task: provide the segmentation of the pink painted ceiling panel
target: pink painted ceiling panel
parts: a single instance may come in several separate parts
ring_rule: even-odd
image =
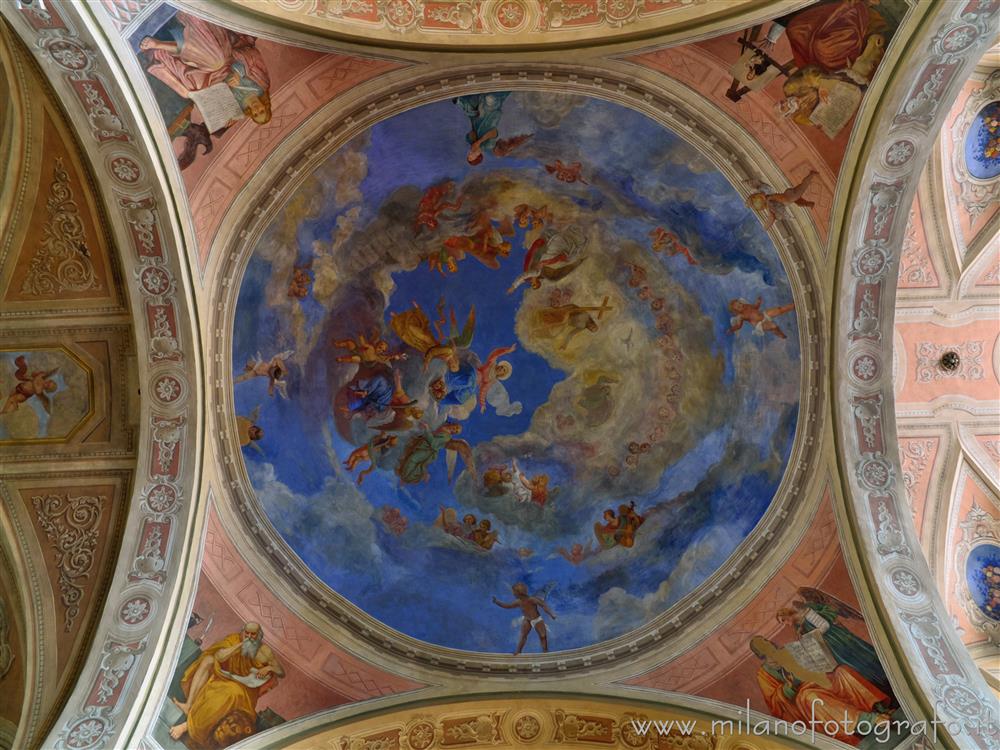
[[[907,354],[907,370],[899,375],[902,381],[897,400],[900,404],[927,403],[941,397],[963,397],[984,401],[996,401],[1000,395],[998,378],[993,366],[993,355],[1000,332],[1000,321],[995,314],[958,326],[944,326],[929,322],[913,322],[899,323],[896,328]],[[960,356],[960,365],[954,372],[943,369],[939,364],[942,354],[955,350]]]
[[[901,251],[898,279],[899,289],[933,289],[940,287],[940,277],[929,248],[919,196],[915,196],[911,209]]]

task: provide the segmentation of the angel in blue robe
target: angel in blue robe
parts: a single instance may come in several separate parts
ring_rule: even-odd
[[[500,139],[498,130],[502,112],[503,101],[509,96],[511,92],[494,92],[461,96],[453,100],[463,111],[470,121],[471,127],[465,138],[469,144],[467,160],[470,165],[480,164],[484,158],[484,152],[488,151],[496,156],[507,156],[517,147],[530,138],[532,134],[521,134],[508,139]]]

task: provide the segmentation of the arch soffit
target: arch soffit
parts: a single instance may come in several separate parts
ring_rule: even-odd
[[[502,12],[502,1],[466,0],[457,3],[416,0],[397,0],[396,6],[408,6],[405,24],[394,21],[391,2],[368,3],[371,11],[369,19],[351,19],[349,2],[339,5],[349,11],[336,15],[336,6],[322,6],[314,0],[283,0],[273,5],[246,0],[222,0],[218,3],[201,0],[177,0],[177,2],[208,18],[238,27],[280,29],[286,34],[322,40],[324,44],[349,45],[358,44],[369,50],[377,47],[427,62],[440,53],[539,53],[592,48],[625,50],[642,48],[653,40],[659,45],[693,41],[748,27],[764,19],[782,15],[809,4],[813,0],[738,0],[719,4],[704,0],[676,0],[660,4],[669,6],[644,15],[637,0],[625,0],[618,12],[593,2],[593,11],[584,23],[560,23],[556,16],[574,11],[557,0],[543,0],[535,10],[516,0],[510,4],[525,9],[522,23],[511,30],[495,20]],[[465,30],[455,21],[435,23],[434,15],[445,15],[441,11],[481,21]]]
[[[201,430],[200,355],[188,266],[175,230],[177,221],[170,198],[161,188],[162,165],[146,150],[150,137],[144,123],[133,118],[128,79],[109,63],[105,45],[83,6],[64,3],[56,7],[23,0],[0,4],[1,13],[40,64],[41,71],[61,99],[99,187],[111,237],[118,248],[135,329],[142,396],[136,476],[121,551],[88,657],[51,733],[42,744],[48,747],[88,747],[121,745],[134,728],[150,684],[140,678],[167,656],[164,635],[175,616],[181,569],[199,513],[198,491]],[[112,169],[110,153],[128,160],[140,176]],[[139,616],[124,606],[132,601],[138,606]]]
[[[834,330],[834,368],[838,375],[833,389],[840,472],[847,491],[847,513],[852,538],[871,594],[876,598],[880,617],[895,637],[911,681],[919,688],[924,712],[958,724],[962,731],[951,737],[952,742],[969,747],[991,747],[986,725],[992,701],[986,684],[954,632],[923,555],[906,504],[896,440],[891,373],[893,308],[898,264],[907,216],[924,163],[953,98],[989,43],[1000,6],[997,2],[939,3],[933,21],[908,52],[916,75],[885,93],[865,158],[858,161],[849,216],[852,231],[842,239]],[[852,366],[863,357],[870,357],[878,367],[864,380]],[[873,445],[867,444],[860,426],[861,416],[869,418],[875,428]]]

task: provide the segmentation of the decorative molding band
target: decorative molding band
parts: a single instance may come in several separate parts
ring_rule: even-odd
[[[191,272],[170,214],[176,207],[157,178],[160,167],[145,145],[153,140],[132,117],[128,76],[102,54],[90,4],[18,0],[0,3],[0,13],[29,48],[63,104],[93,171],[112,237],[111,245],[119,249],[137,340],[139,383],[156,382],[169,375],[186,398],[171,397],[172,388],[160,389],[158,399],[145,395],[141,404],[137,467],[122,548],[93,641],[97,646],[88,654],[77,681],[48,737],[19,734],[18,743],[70,750],[128,746],[153,684],[133,677],[146,673],[161,649],[144,650],[146,642],[171,643],[184,548],[191,543],[189,527],[200,511],[198,457],[200,410],[200,357],[190,285]],[[151,615],[140,621],[122,604],[142,596],[150,602]],[[41,719],[35,704],[21,722],[35,732]]]
[[[852,378],[837,378],[837,436],[847,490],[847,500],[870,589],[881,597],[881,610],[922,693],[959,747],[996,748],[996,737],[990,731],[993,697],[954,630],[922,553],[906,500],[905,480],[897,448],[892,379],[893,305],[907,219],[925,158],[962,82],[992,42],[1000,0],[941,3],[924,46],[915,44],[910,60],[920,61],[914,76],[886,94],[884,108],[872,130],[875,135],[868,160],[858,177],[859,191],[845,226],[853,227],[845,251],[854,262],[844,263],[840,271],[834,372],[845,372],[861,353],[873,360],[875,375],[863,384]],[[856,406],[863,402],[875,428],[874,447],[857,425]],[[904,159],[896,145],[904,139],[915,146]]]
[[[746,0],[731,0],[718,4],[705,0],[279,0],[271,6],[251,0],[232,0],[226,4],[282,26],[303,28],[345,40],[432,50],[445,47],[487,49],[550,49],[569,44],[588,45],[612,42],[624,42],[688,31],[696,25],[730,31],[751,25],[762,15],[761,4]],[[800,4],[797,0],[782,0],[768,12],[779,15]],[[106,4],[123,5],[137,0],[102,0]],[[195,8],[200,0],[185,0]]]
[[[292,738],[268,731],[260,737],[261,746],[279,746],[293,750],[310,750],[321,747],[331,750],[448,750],[452,748],[493,748],[497,750],[552,750],[556,748],[604,748],[608,750],[777,750],[781,748],[834,748],[843,746],[818,734],[813,740],[807,732],[797,736],[794,732],[766,734],[759,730],[770,723],[761,714],[740,708],[718,714],[727,718],[711,719],[718,707],[700,704],[682,707],[631,695],[585,697],[577,695],[525,694],[468,700],[438,699],[418,706],[377,711],[326,725],[303,727]]]

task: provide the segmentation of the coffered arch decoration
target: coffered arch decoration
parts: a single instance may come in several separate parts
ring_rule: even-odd
[[[24,47],[4,22],[0,22],[0,73],[5,95],[0,141],[24,156],[3,173],[0,195],[0,389],[0,524],[3,534],[0,598],[4,601],[0,659],[3,701],[0,741],[5,748],[35,744],[49,730],[79,674],[106,599],[113,567],[122,545],[122,532],[136,459],[135,436],[138,417],[132,324],[126,312],[127,292],[122,281],[121,262],[113,246],[91,172],[59,102]]]
[[[24,604],[21,635],[33,660],[27,665],[24,708],[12,746],[93,747],[123,744],[141,710],[147,685],[140,678],[164,649],[158,634],[172,615],[174,592],[198,511],[199,451],[199,349],[185,256],[179,251],[172,206],[157,181],[161,166],[151,159],[125,87],[105,57],[84,5],[20,2],[0,5],[3,61],[14,61],[15,94],[5,106],[19,125],[3,131],[4,142],[15,144],[26,157],[4,177],[0,215],[15,231],[4,231],[2,276],[8,300],[0,306],[0,344],[5,380],[30,381],[35,391],[30,397],[24,385],[4,407],[4,457],[2,499],[4,538]],[[62,413],[83,402],[77,415]]]
[[[228,364],[233,358],[230,340],[241,277],[258,238],[300,183],[343,144],[375,123],[422,104],[481,91],[558,91],[621,103],[640,112],[707,151],[708,158],[736,185],[752,176],[775,181],[776,167],[738,127],[680,85],[637,82],[634,75],[627,79],[613,67],[510,66],[460,69],[446,79],[413,73],[405,81],[397,78],[393,89],[363,92],[351,109],[331,117],[321,111],[296,141],[282,145],[242,194],[261,196],[257,201],[240,201],[241,210],[224,218],[220,237],[225,242],[212,253],[222,261],[205,275],[217,303],[211,327],[218,356],[212,363],[216,447],[226,490],[219,503],[221,516],[240,526],[257,547],[256,555],[282,579],[300,614],[315,613],[308,619],[326,621],[330,637],[346,637],[390,654],[399,664],[414,663],[427,671],[491,673],[490,680],[527,673],[556,675],[599,668],[621,656],[659,647],[715,613],[717,603],[732,611],[741,595],[733,583],[788,552],[773,540],[801,529],[811,511],[797,500],[819,494],[806,491],[817,463],[822,423],[821,404],[822,315],[816,293],[816,258],[821,256],[814,227],[796,213],[773,227],[771,235],[790,278],[800,322],[799,338],[802,349],[799,425],[788,469],[775,502],[754,534],[702,587],[647,627],[595,647],[523,660],[476,654],[420,643],[381,624],[326,587],[297,557],[262,514],[245,469],[238,446]]]
[[[947,112],[946,106],[992,40],[999,5],[994,2],[944,4],[927,40],[913,51],[913,61],[920,61],[910,85],[889,91],[876,124],[867,162],[858,164],[857,195],[849,223],[855,230],[844,240],[835,321],[835,358],[838,372],[854,372],[854,377],[839,378],[835,384],[838,438],[842,477],[851,491],[848,511],[871,590],[882,600],[880,608],[896,635],[901,652],[914,667],[913,678],[921,687],[928,713],[933,711],[962,729],[952,733],[955,742],[968,747],[992,747],[996,739],[988,734],[992,700],[990,691],[954,631],[921,551],[908,512],[898,455],[890,367],[880,365],[892,357],[892,304],[896,291],[899,255],[908,213],[926,155]],[[883,446],[893,446],[893,450],[866,445],[862,426],[866,420],[875,426]],[[867,357],[879,366],[859,373],[854,364]]]

